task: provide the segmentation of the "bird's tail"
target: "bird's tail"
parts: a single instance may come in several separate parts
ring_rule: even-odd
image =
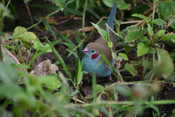
[[[112,49],[113,47],[113,49],[117,46],[116,42],[117,44],[116,34],[115,36],[114,28],[116,15],[117,11],[117,7],[116,4],[113,4],[112,8],[107,20],[107,27],[106,27],[109,34],[109,38],[113,43]]]
[[[114,29],[115,19],[117,11],[116,4],[113,4],[112,9],[108,17],[107,21],[107,25],[112,29]]]

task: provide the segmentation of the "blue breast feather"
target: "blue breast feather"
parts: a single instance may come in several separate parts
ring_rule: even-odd
[[[84,56],[82,60],[83,68],[83,70],[91,74],[93,74],[93,72],[96,76],[103,77],[110,76],[112,72],[112,69],[111,69],[105,64],[100,60],[96,59],[92,59],[88,56]]]

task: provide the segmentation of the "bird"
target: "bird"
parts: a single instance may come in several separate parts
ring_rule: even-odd
[[[83,70],[89,73],[90,74],[94,74],[98,77],[106,77],[111,76],[112,72],[112,69],[109,64],[114,64],[114,61],[112,55],[112,50],[108,45],[107,41],[101,37],[97,39],[97,40],[86,45],[87,46],[83,49],[84,55],[82,59]],[[116,8],[117,10],[115,3],[112,7],[112,8],[107,20],[107,25],[109,33],[109,34],[113,34],[111,33],[114,28],[116,13]],[[111,39],[111,36],[110,37]]]

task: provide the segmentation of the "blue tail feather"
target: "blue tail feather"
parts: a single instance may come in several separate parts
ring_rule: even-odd
[[[115,19],[117,11],[116,8],[117,10],[115,3],[112,7],[112,9],[108,17],[107,23],[110,28],[113,29],[114,29],[114,26],[115,22],[114,24],[115,20]]]

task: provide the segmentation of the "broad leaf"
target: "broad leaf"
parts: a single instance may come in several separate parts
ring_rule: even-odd
[[[142,56],[148,53],[150,48],[148,48],[150,47],[145,44],[140,42],[140,43],[137,44],[137,56]]]
[[[96,86],[95,84],[95,90],[96,94],[100,93],[104,91],[104,87],[101,85],[97,84]]]
[[[77,78],[77,84],[78,86],[81,82],[83,77],[82,66],[80,60],[78,61],[78,65]]]
[[[118,57],[119,55],[119,59],[120,58],[127,61],[128,59],[128,58],[127,54],[123,53],[119,53]]]
[[[131,6],[124,1],[126,0],[103,0],[103,2],[106,6],[111,7],[113,7],[111,6],[115,3],[117,6],[117,8],[125,10],[129,8]]]
[[[170,41],[174,43],[175,43],[175,34],[173,33],[169,33],[167,34],[162,37],[163,40]]]
[[[51,90],[55,90],[59,88],[61,85],[61,83],[56,76],[52,75],[47,75],[49,76],[41,76],[38,78],[42,85],[43,85],[49,89]]]
[[[159,19],[154,19],[153,18],[152,23],[159,26],[163,26],[167,23],[162,19],[158,18]]]
[[[167,51],[163,49],[157,49],[157,54],[158,58],[156,62],[155,60],[154,66],[155,64],[154,69],[155,70],[153,70],[155,74],[159,76],[164,76],[162,77],[167,78],[173,73],[174,69],[174,65],[173,61],[168,52],[169,51]]]
[[[158,38],[160,38],[164,36],[166,31],[167,30],[158,30],[160,31],[156,32],[155,36]]]
[[[108,40],[108,36],[109,38],[108,33],[108,32],[101,28],[96,24],[92,23],[92,25],[96,28],[99,33],[103,38],[103,39]]]
[[[50,45],[48,44],[43,45],[38,39],[36,42],[35,40],[34,47],[37,51],[46,52],[44,53],[52,52],[52,49]]]
[[[148,34],[151,36],[153,36],[154,32],[153,31],[153,27],[149,24],[147,24],[148,28],[147,26]]]
[[[144,37],[143,32],[139,29],[136,27],[130,27],[126,30],[128,30],[127,34],[125,38],[125,41],[128,42],[132,42],[137,40],[145,38]]]
[[[166,20],[168,20],[172,18],[173,16],[174,18],[175,10],[175,1],[161,1],[159,5],[159,10],[158,8],[161,17]]]
[[[13,35],[12,35],[14,39],[21,40],[28,43],[33,43],[37,40],[37,36],[32,32],[28,32],[26,28],[24,27],[19,26],[17,27],[16,27],[13,33]]]
[[[144,20],[144,21],[149,22],[150,20],[150,18],[145,16],[141,14],[136,14],[138,13],[134,14],[131,16],[137,17]]]
[[[18,72],[15,68],[15,67],[7,63],[0,62],[0,83],[1,81],[7,83],[15,82],[19,79]]]
[[[129,63],[125,64],[124,69],[131,73],[134,77],[135,76],[137,75],[137,71],[133,65],[131,64],[127,64]]]

